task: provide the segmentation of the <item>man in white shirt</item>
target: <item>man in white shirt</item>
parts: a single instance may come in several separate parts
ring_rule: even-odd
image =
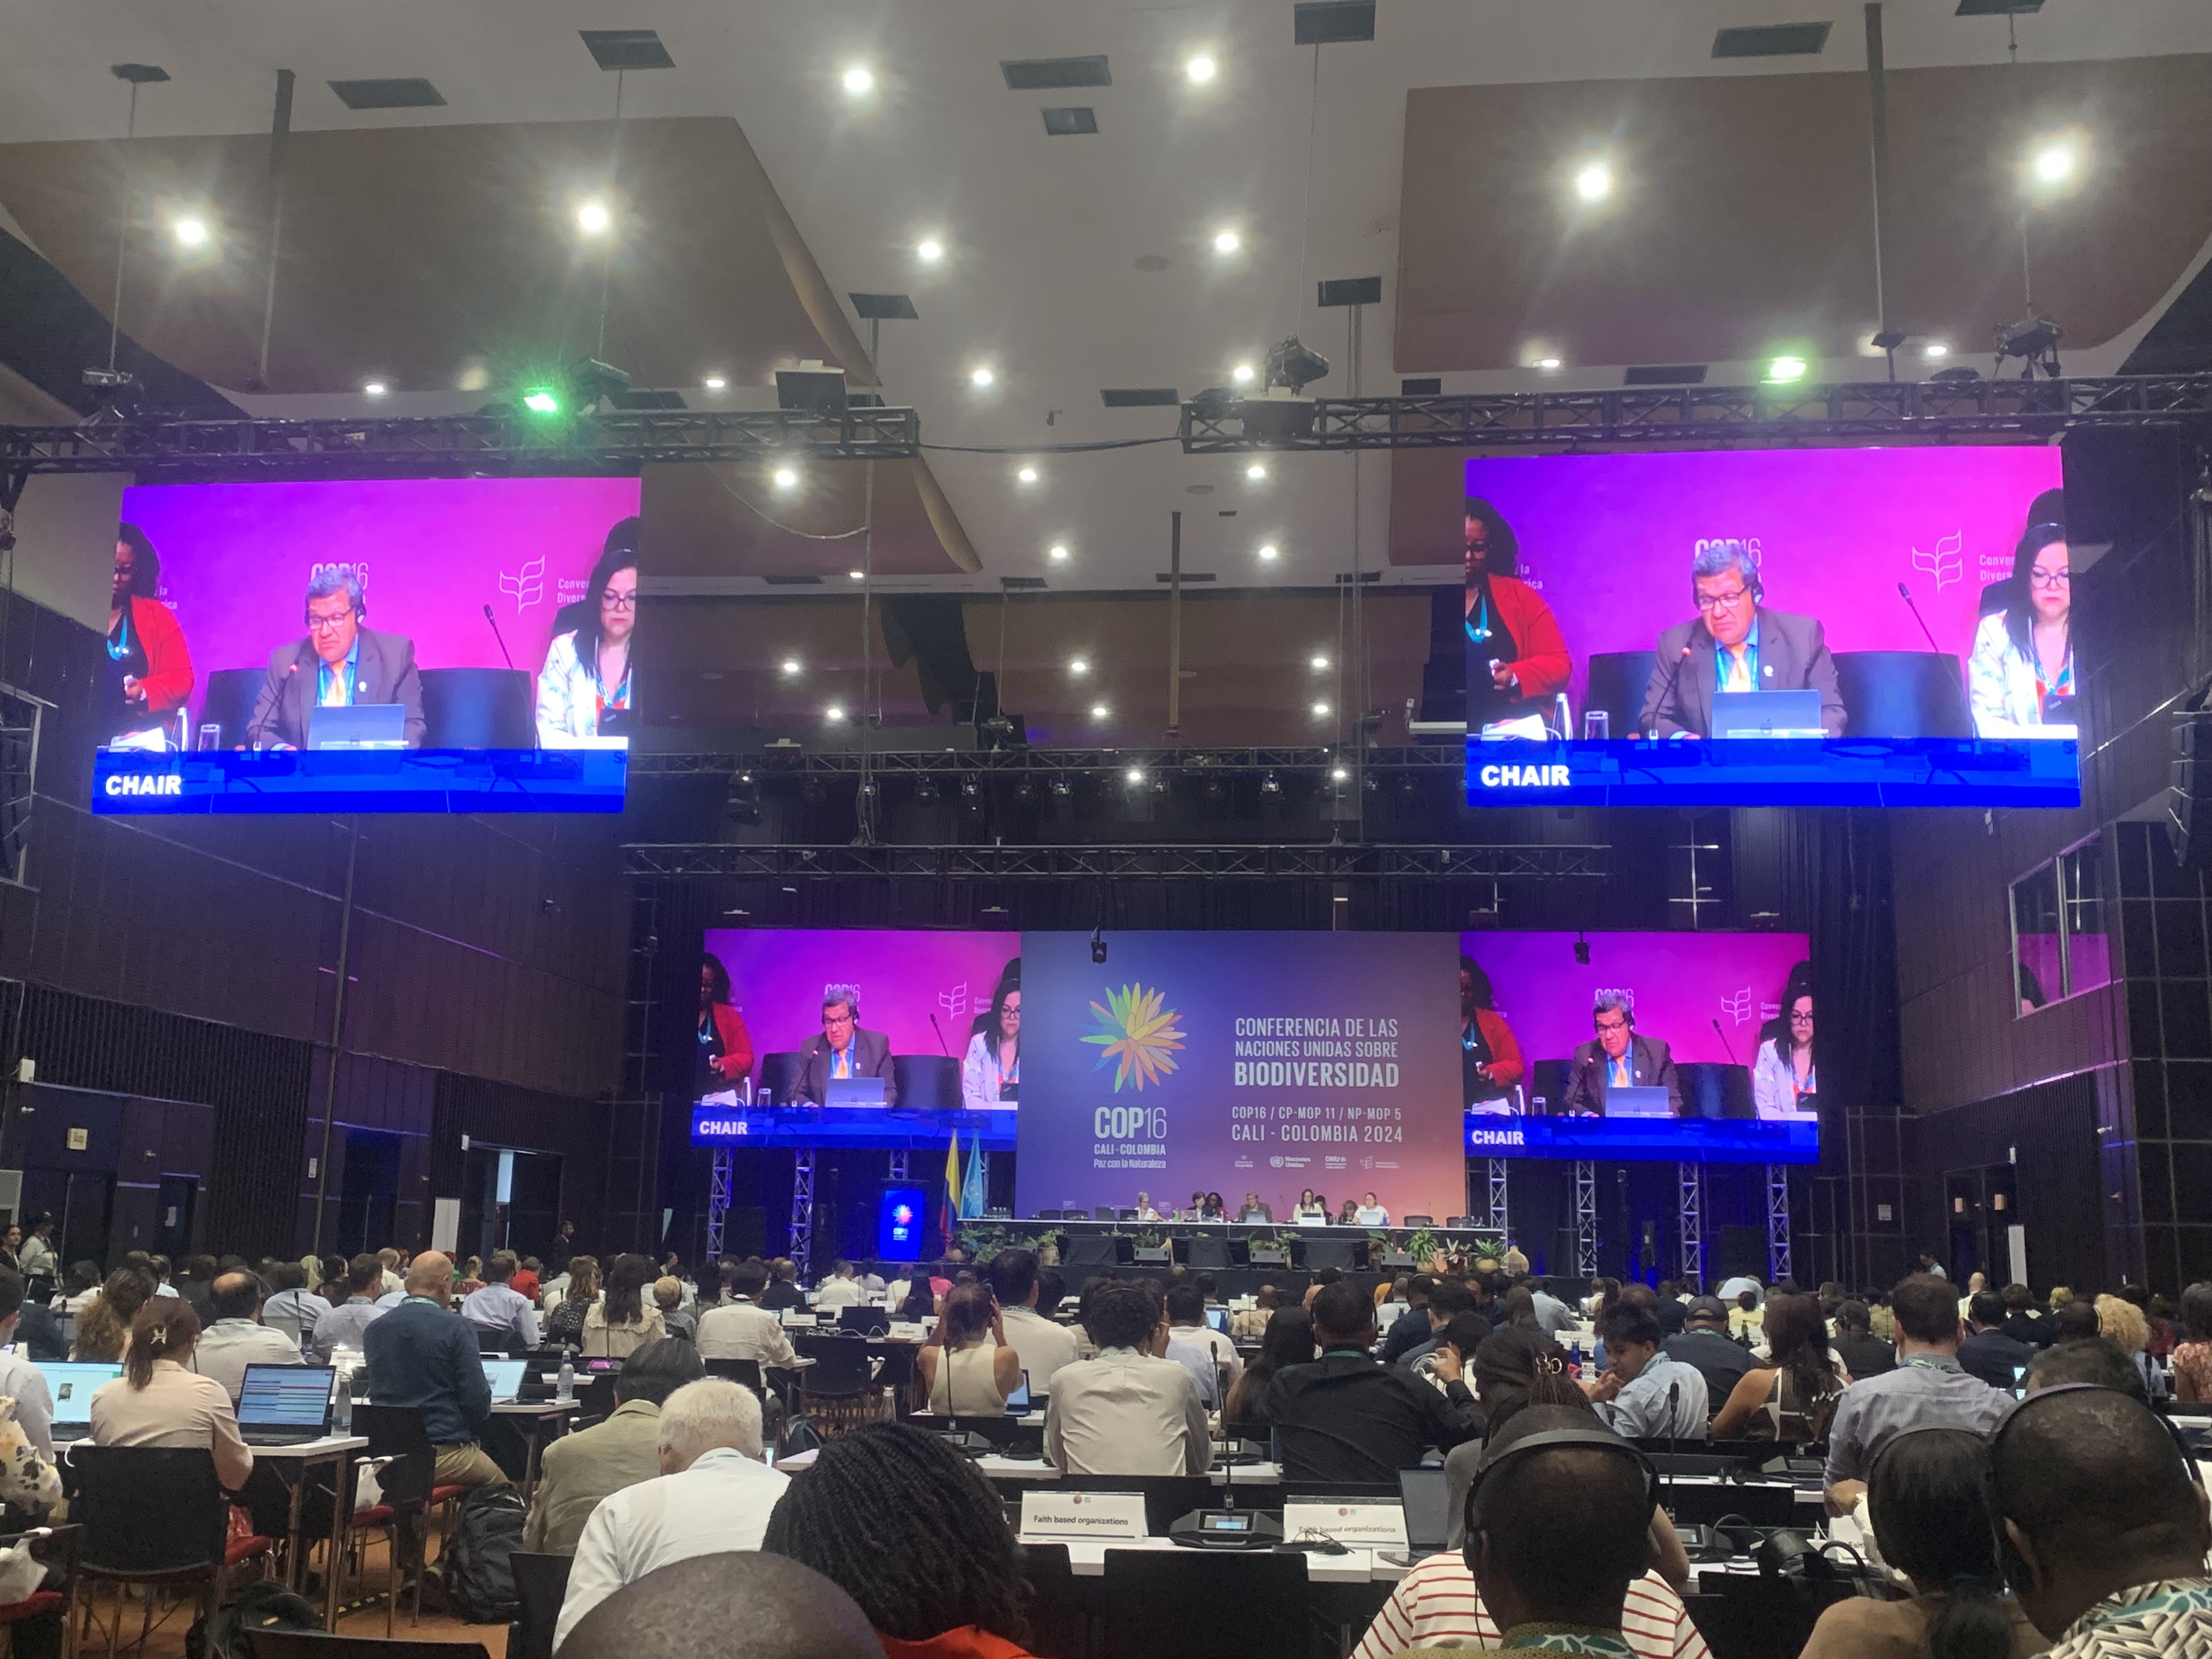
[[[1208,1323],[1204,1292],[1194,1284],[1184,1283],[1170,1287],[1164,1298],[1171,1342],[1188,1346],[1208,1356],[1215,1365],[1227,1367],[1227,1383],[1233,1388],[1244,1366],[1233,1340]]]
[[[1050,1395],[1054,1376],[1079,1358],[1073,1334],[1039,1313],[1040,1282],[1036,1254],[1022,1249],[1001,1251],[989,1262],[987,1273],[1001,1311],[1001,1324],[1008,1345],[1015,1349],[1028,1376],[1031,1395]]]
[[[281,1263],[272,1269],[270,1276],[274,1290],[264,1303],[264,1316],[286,1317],[296,1322],[302,1334],[311,1336],[317,1321],[331,1311],[331,1303],[307,1288],[306,1269],[299,1263]]]
[[[1055,1376],[1047,1413],[1046,1449],[1053,1463],[1066,1474],[1201,1475],[1210,1466],[1212,1449],[1206,1414],[1191,1374],[1175,1361],[1159,1357],[1168,1340],[1166,1316],[1157,1295],[1142,1285],[1116,1281],[1092,1291],[1086,1324],[1100,1351],[1097,1358],[1065,1365]]]
[[[45,1458],[52,1462],[55,1455],[51,1432],[52,1406],[50,1390],[41,1370],[19,1346],[11,1352],[0,1352],[0,1394],[15,1399],[15,1415],[31,1444]],[[24,1291],[24,1279],[15,1274],[0,1271],[0,1348],[15,1344]]]
[[[487,1284],[465,1298],[460,1308],[461,1316],[479,1331],[507,1335],[511,1352],[536,1349],[541,1342],[538,1319],[529,1299],[513,1289],[510,1282],[520,1264],[514,1252],[501,1249],[492,1255],[485,1267]]]
[[[862,1305],[866,1296],[849,1261],[841,1260],[835,1264],[831,1277],[818,1285],[815,1299],[817,1312],[834,1312],[847,1308]]]
[[[613,1492],[594,1510],[579,1540],[553,1639],[556,1650],[584,1616],[617,1590],[667,1565],[696,1557],[759,1549],[769,1516],[790,1478],[762,1464],[762,1410],[752,1391],[725,1379],[707,1377],[678,1389],[662,1406],[657,1428],[661,1477]]]
[[[260,1323],[263,1290],[258,1279],[246,1272],[230,1272],[216,1278],[210,1289],[210,1309],[214,1319],[193,1345],[190,1369],[222,1383],[235,1407],[241,1392],[247,1364],[300,1364],[301,1354],[297,1343],[280,1332]]]
[[[1357,1224],[1373,1227],[1388,1227],[1390,1224],[1389,1211],[1379,1203],[1376,1194],[1370,1190],[1364,1195],[1364,1200],[1354,1213]]]
[[[767,1274],[763,1264],[750,1261],[738,1265],[730,1275],[732,1301],[708,1310],[699,1316],[696,1342],[702,1358],[750,1359],[763,1366],[791,1367],[798,1358],[777,1315],[756,1304],[766,1288]]]
[[[398,1270],[404,1258],[397,1249],[387,1247],[378,1253],[381,1271],[381,1297],[404,1297],[404,1280]]]

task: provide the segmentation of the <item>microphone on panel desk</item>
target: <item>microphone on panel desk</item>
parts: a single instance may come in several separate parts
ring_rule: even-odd
[[[1728,1053],[1730,1063],[1736,1063],[1732,1047],[1725,1032],[1716,1017],[1710,1022],[1723,1045],[1724,1051]]]
[[[1649,735],[1656,736],[1656,715],[1666,705],[1672,694],[1682,665],[1689,659],[1693,651],[1692,646],[1686,641],[1677,657],[1668,665],[1667,684],[1661,697],[1653,703],[1654,726]]]
[[[508,667],[512,671],[514,666],[497,624],[493,606],[487,603],[483,608],[483,614],[495,635],[495,641],[499,644]]]
[[[928,1016],[929,1020],[939,1042],[941,1050],[947,1058],[951,1055],[935,1013],[933,1010]]]
[[[1906,583],[1901,580],[1897,585],[1899,592],[1927,639],[1932,651],[1941,654],[1941,649],[1926,622],[1919,611]]]

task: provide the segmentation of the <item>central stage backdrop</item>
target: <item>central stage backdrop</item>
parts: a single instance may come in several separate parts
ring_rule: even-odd
[[[1456,943],[1449,935],[1235,933],[1118,933],[1109,936],[1108,961],[1097,964],[1086,934],[1024,934],[1022,969],[1026,1030],[1017,1191],[1019,1211],[1133,1203],[1143,1190],[1164,1210],[1186,1204],[1193,1190],[1224,1193],[1232,1209],[1254,1190],[1285,1220],[1303,1188],[1316,1188],[1338,1201],[1374,1189],[1392,1213],[1457,1214],[1463,1207]]]

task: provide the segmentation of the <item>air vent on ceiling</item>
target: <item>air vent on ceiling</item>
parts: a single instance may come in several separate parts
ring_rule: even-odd
[[[1175,387],[1163,388],[1102,388],[1101,396],[1104,406],[1110,408],[1161,406],[1178,406],[1181,401],[1178,391]]]
[[[676,410],[687,410],[689,406],[681,392],[671,390],[631,389],[609,394],[608,401],[616,410],[629,411]]]
[[[349,108],[356,111],[445,106],[447,101],[427,78],[411,77],[405,78],[330,81],[329,88]]]
[[[1707,365],[1665,365],[1630,367],[1625,373],[1623,384],[1633,386],[1693,385],[1705,382]]]
[[[1187,570],[1181,574],[1180,579],[1182,583],[1210,583],[1216,580],[1216,574],[1209,572],[1194,572]],[[1170,572],[1158,572],[1156,575],[1156,582],[1164,585],[1170,584],[1176,580],[1175,574]]]
[[[1407,378],[1401,380],[1401,396],[1437,396],[1442,393],[1441,377]]]
[[[1317,284],[1317,305],[1325,308],[1381,303],[1382,278],[1376,276],[1322,280]]]
[[[581,30],[579,34],[602,70],[632,70],[673,68],[673,61],[654,29]]]
[[[771,575],[762,578],[766,585],[775,586],[823,586],[823,579],[818,575],[808,574],[789,575]]]
[[[1102,55],[1032,60],[1001,60],[1001,69],[1007,88],[1013,90],[1037,90],[1085,87],[1104,87],[1111,84],[1107,56]]]
[[[1711,55],[1715,58],[1777,57],[1789,55],[1819,55],[1824,49],[1832,26],[1828,21],[1813,22],[1723,27],[1717,33]]]
[[[861,319],[916,319],[918,315],[909,295],[903,294],[876,294],[854,292],[848,295],[857,314]]]
[[[1336,43],[1371,41],[1375,39],[1376,0],[1300,0],[1294,7],[1294,44],[1300,46],[1315,46]]]
[[[1059,108],[1046,108],[1042,111],[1044,127],[1048,136],[1078,136],[1095,134],[1099,131],[1095,110],[1090,106],[1073,106]]]
[[[2044,0],[1960,0],[1954,15],[1971,16],[2017,15],[2033,15],[2040,10]]]
[[[1003,591],[1042,590],[1048,586],[1046,578],[1032,576],[1003,576],[1000,579]]]

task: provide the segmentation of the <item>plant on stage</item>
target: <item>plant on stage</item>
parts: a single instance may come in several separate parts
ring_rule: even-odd
[[[1423,1227],[1413,1231],[1407,1241],[1407,1250],[1423,1271],[1429,1271],[1440,1254],[1440,1243],[1432,1229]]]
[[[1094,1071],[1119,1061],[1113,1085],[1118,1094],[1126,1081],[1139,1091],[1148,1083],[1158,1084],[1177,1068],[1173,1054],[1182,1048],[1184,1034],[1177,1025],[1178,1012],[1163,1008],[1164,993],[1133,984],[1108,994],[1108,1006],[1089,1004],[1097,1027],[1080,1040],[1103,1048]]]

